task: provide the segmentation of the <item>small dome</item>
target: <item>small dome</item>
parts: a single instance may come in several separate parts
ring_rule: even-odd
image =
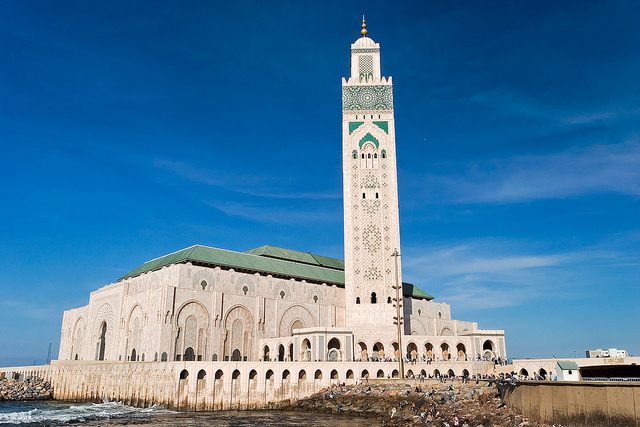
[[[367,37],[359,37],[353,44],[354,47],[375,47],[376,43],[371,38]]]

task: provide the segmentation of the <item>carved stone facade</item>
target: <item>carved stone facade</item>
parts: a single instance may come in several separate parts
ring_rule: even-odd
[[[175,264],[112,284],[92,292],[87,306],[64,312],[59,358],[65,360],[99,360],[101,334],[106,334],[102,346],[104,354],[102,360],[130,361],[193,360],[207,361],[240,360],[256,361],[262,359],[260,342],[277,337],[292,337],[295,330],[304,328],[345,326],[343,299],[344,290],[334,285],[314,284],[292,279],[285,280],[271,276],[186,264]]]
[[[343,106],[343,164],[345,276],[347,319],[356,336],[378,330],[380,324],[393,325],[395,291],[393,287],[396,283],[402,283],[401,262],[398,258],[398,267],[396,273],[395,260],[390,255],[400,247],[395,136],[395,127],[391,78],[386,78],[381,75],[379,44],[367,37],[362,37],[351,45],[351,77],[342,80]],[[388,331],[393,337],[394,330]]]

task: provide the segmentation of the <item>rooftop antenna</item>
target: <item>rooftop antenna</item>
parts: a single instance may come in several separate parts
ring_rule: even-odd
[[[52,344],[51,341],[48,345],[48,352],[47,356],[46,363],[48,366],[51,362],[51,358]]]

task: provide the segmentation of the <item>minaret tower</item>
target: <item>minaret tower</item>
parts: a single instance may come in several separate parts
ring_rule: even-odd
[[[370,334],[394,336],[396,330],[393,318],[396,314],[394,306],[396,275],[395,260],[391,255],[400,245],[394,115],[393,106],[392,79],[381,76],[379,44],[369,38],[366,23],[363,16],[361,37],[351,45],[351,74],[348,79],[342,78],[343,148],[343,181],[346,315],[348,327],[354,331],[356,343]],[[397,282],[402,283],[401,263],[398,258]]]

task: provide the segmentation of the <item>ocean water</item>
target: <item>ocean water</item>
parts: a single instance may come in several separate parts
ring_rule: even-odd
[[[187,412],[174,412],[161,407],[139,408],[124,405],[118,402],[92,403],[75,403],[51,401],[41,402],[0,402],[0,425],[5,426],[17,425],[24,426],[64,426],[69,425],[92,426],[116,426],[120,425],[135,426],[153,425],[168,426],[232,426],[236,427],[261,425],[262,426],[323,426],[372,427],[382,425],[369,419],[346,416],[284,411],[243,411]]]

